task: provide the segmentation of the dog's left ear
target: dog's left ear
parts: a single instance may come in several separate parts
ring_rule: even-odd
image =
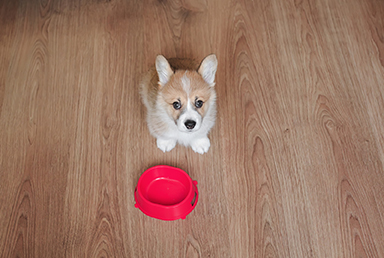
[[[198,72],[203,78],[210,86],[214,86],[215,84],[215,76],[217,69],[218,62],[215,54],[211,54],[205,58],[204,59],[200,65]]]

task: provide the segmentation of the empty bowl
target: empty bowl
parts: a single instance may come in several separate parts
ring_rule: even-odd
[[[185,219],[188,214],[195,208],[198,200],[198,196],[197,181],[193,181],[186,172],[178,168],[162,165],[152,167],[145,171],[139,179],[135,192],[135,207],[140,209],[145,214],[151,217],[163,220],[170,220]]]

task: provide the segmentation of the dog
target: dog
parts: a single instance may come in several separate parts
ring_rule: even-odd
[[[146,73],[140,84],[140,92],[143,103],[147,110],[147,124],[150,132],[157,140],[157,147],[164,152],[170,151],[178,144],[191,147],[194,152],[201,154],[206,153],[210,147],[210,141],[208,137],[209,132],[215,123],[217,110],[216,105],[215,78],[218,62],[215,55],[211,54],[203,59],[203,61],[199,64],[192,60],[188,59],[179,59],[175,58],[167,60],[164,56],[160,55],[156,57],[155,65]]]

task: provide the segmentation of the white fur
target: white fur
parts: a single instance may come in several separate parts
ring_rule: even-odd
[[[190,84],[190,80],[186,75],[186,73],[184,73],[184,74],[181,80],[182,80],[182,85],[183,89],[187,94],[187,96],[189,96],[191,89]]]

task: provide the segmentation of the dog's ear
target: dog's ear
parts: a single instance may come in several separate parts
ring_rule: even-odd
[[[159,84],[161,87],[165,85],[173,74],[173,72],[167,60],[164,56],[160,55],[158,55],[156,59],[156,68],[159,78]]]
[[[217,66],[218,64],[216,56],[213,53],[205,58],[204,59],[200,65],[198,72],[202,77],[210,86],[214,86],[215,84],[215,74],[217,70]]]

